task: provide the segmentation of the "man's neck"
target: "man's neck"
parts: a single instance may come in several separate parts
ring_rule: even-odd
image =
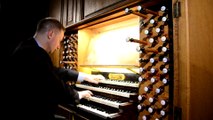
[[[43,48],[44,50],[48,52],[48,48],[46,42],[48,41],[44,40],[46,38],[41,35],[34,35],[34,38],[37,43],[39,47]]]

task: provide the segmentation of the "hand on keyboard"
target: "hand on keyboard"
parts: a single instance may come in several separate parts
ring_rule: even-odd
[[[98,84],[101,80],[105,80],[105,77],[104,76],[99,74],[100,75],[88,75],[85,79],[85,81],[89,81],[87,82]]]
[[[78,91],[79,97],[79,99],[86,98],[84,99],[89,99],[89,97],[90,97],[94,94],[92,92],[88,90],[83,90],[85,91]]]

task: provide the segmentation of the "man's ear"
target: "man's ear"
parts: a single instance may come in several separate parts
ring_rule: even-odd
[[[54,34],[53,30],[48,30],[47,35],[48,39],[51,39],[53,36],[53,32]]]

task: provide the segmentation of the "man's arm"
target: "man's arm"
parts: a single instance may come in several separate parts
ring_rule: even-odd
[[[75,71],[70,69],[60,68],[55,68],[55,71],[59,78],[63,80],[65,82],[69,81],[76,82],[89,81],[87,82],[98,84],[100,80],[105,80],[104,76],[100,75],[93,75],[80,72]]]
[[[59,78],[60,79],[62,80],[66,83],[68,81],[76,82],[78,80],[79,72],[73,70],[62,68],[57,68],[55,67],[54,69],[56,74]]]

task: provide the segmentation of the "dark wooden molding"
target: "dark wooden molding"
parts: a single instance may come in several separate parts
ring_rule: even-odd
[[[118,2],[116,4],[110,5],[110,6],[103,9],[97,11],[92,14],[88,17],[78,22],[66,27],[66,33],[64,34],[69,34],[73,31],[77,31],[77,30],[85,28],[102,22],[116,18],[125,15],[125,11],[124,13],[125,8],[129,7],[133,7],[139,5],[139,4],[144,6],[145,7],[153,6],[155,4],[160,3],[158,2],[162,0],[158,0],[152,1],[142,0],[130,0],[126,1]],[[114,15],[115,14],[116,14],[119,13],[118,16]],[[113,15],[114,17],[114,18],[109,16]],[[122,11],[123,15],[121,13]]]

